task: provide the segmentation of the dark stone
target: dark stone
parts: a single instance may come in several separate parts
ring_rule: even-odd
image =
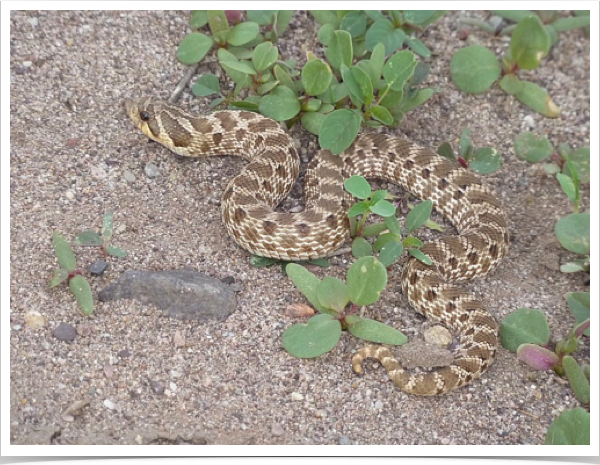
[[[152,380],[150,381],[150,385],[154,393],[160,395],[164,394],[165,388],[163,385],[156,381]]]
[[[222,282],[228,285],[234,284],[235,282],[235,278],[232,276],[227,276],[221,280]]]
[[[134,299],[148,305],[153,305],[164,311],[171,317],[188,320],[207,321],[212,320],[221,321],[228,317],[235,310],[236,300],[234,291],[221,281],[194,271],[181,270],[152,272],[144,271],[126,271],[117,282],[112,283],[98,293],[98,299],[103,302],[119,299]]]
[[[69,324],[65,323],[61,323],[53,330],[52,335],[58,339],[65,342],[71,342],[75,339],[76,335],[76,329]]]
[[[97,275],[99,276],[103,274],[106,269],[108,265],[108,263],[102,260],[97,260],[97,261],[91,264],[88,268],[89,272],[93,275]]]
[[[120,350],[117,355],[121,358],[127,358],[131,356],[131,354],[129,350],[127,349],[122,349],[124,350]]]

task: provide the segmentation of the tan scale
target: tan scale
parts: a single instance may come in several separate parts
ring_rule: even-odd
[[[299,213],[280,213],[273,210],[291,191],[299,173],[299,158],[292,140],[277,122],[256,113],[244,111],[223,111],[201,116],[192,116],[177,108],[151,98],[125,101],[126,112],[146,135],[179,155],[193,157],[221,155],[237,155],[249,161],[241,173],[231,180],[223,195],[221,204],[223,221],[228,232],[238,245],[256,255],[294,261],[328,257],[349,239],[347,212],[352,200],[343,188],[343,181],[353,175],[382,179],[397,184],[421,199],[432,199],[435,208],[453,224],[459,234],[425,243],[422,249],[434,262],[430,267],[411,257],[407,262],[401,276],[402,290],[415,310],[448,327],[458,339],[453,365],[430,372],[415,374],[404,370],[387,347],[371,345],[359,349],[352,359],[352,368],[361,375],[364,358],[375,358],[383,365],[392,381],[405,392],[420,395],[443,394],[479,378],[494,360],[498,339],[497,323],[478,300],[455,283],[485,276],[494,269],[506,254],[509,242],[507,221],[499,203],[474,174],[429,150],[407,141],[381,134],[362,134],[342,155],[334,156],[327,150],[320,151],[308,165],[306,177],[306,209]]]

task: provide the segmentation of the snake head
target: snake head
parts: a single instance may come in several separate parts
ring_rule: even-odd
[[[156,117],[157,112],[161,103],[151,98],[147,97],[146,98],[136,99],[127,99],[124,103],[126,112],[140,130],[151,139],[162,143],[160,136],[160,129]]]

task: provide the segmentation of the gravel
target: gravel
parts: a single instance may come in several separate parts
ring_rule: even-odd
[[[443,397],[416,398],[396,390],[380,367],[367,364],[365,377],[355,377],[350,368],[351,355],[362,343],[346,334],[331,352],[314,360],[293,359],[281,347],[281,334],[298,319],[284,315],[289,304],[306,302],[278,266],[256,269],[249,265],[248,256],[229,239],[220,221],[219,195],[243,163],[239,159],[179,160],[135,129],[122,110],[122,99],[150,94],[167,98],[187,69],[176,61],[176,46],[188,32],[188,13],[168,11],[32,11],[11,11],[11,135],[10,415],[12,444],[531,444],[543,444],[548,425],[562,411],[579,405],[567,384],[549,372],[532,372],[501,348],[496,362],[482,379]],[[539,307],[547,314],[554,340],[566,335],[574,320],[563,297],[565,292],[589,290],[582,275],[564,274],[542,262],[554,240],[554,221],[570,212],[570,204],[555,181],[538,167],[517,160],[512,149],[515,135],[532,127],[555,144],[590,145],[589,40],[582,31],[565,32],[539,70],[522,73],[546,88],[563,111],[559,119],[548,119],[532,112],[496,87],[480,95],[468,95],[455,89],[449,78],[450,55],[461,47],[459,13],[450,13],[420,37],[434,52],[428,84],[442,91],[409,115],[395,132],[432,148],[447,140],[456,144],[462,128],[471,127],[475,147],[494,146],[504,159],[503,170],[485,178],[509,212],[513,248],[495,274],[468,285],[489,307],[498,320],[520,307]],[[115,243],[129,252],[126,258],[112,258],[103,276],[89,278],[94,295],[127,270],[194,270],[218,279],[232,277],[239,288],[236,311],[223,322],[172,319],[155,307],[132,301],[97,302],[94,315],[83,317],[66,285],[48,290],[47,282],[58,265],[51,246],[52,231],[58,230],[68,237],[100,225],[104,212],[114,211]],[[365,312],[404,330],[410,340],[424,332],[423,319],[409,309],[399,291],[400,270],[396,267],[378,306]],[[322,56],[313,19],[302,10],[279,42],[282,57],[304,61],[308,50]],[[469,35],[499,54],[509,46],[507,39],[472,30]],[[295,126],[290,132],[308,159],[315,152],[316,138]],[[207,111],[209,100],[193,97],[188,87],[179,103],[192,111]],[[328,274],[344,278],[351,257],[344,255],[333,258]],[[24,325],[28,311],[39,311],[47,322],[39,328]],[[97,250],[77,250],[78,265],[83,267],[97,258]],[[53,336],[60,323],[74,328],[70,344]],[[71,404],[89,396],[89,404],[76,416],[63,414]],[[300,188],[295,188],[294,197],[283,201],[283,208],[297,208]],[[589,363],[589,346],[585,342],[576,355]],[[562,264],[570,255],[559,247],[553,250]],[[109,379],[103,369],[110,364],[114,369]],[[209,65],[200,68],[200,74],[216,70]],[[117,355],[126,347],[131,357]],[[485,13],[467,12],[479,18]]]

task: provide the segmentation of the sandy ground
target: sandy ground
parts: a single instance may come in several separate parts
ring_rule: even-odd
[[[579,405],[567,384],[550,373],[532,372],[501,348],[496,362],[481,380],[443,397],[417,398],[397,391],[381,368],[368,368],[366,377],[358,378],[350,370],[350,357],[362,343],[346,334],[333,352],[314,360],[296,360],[281,348],[281,334],[295,321],[284,315],[287,305],[305,300],[278,268],[256,269],[249,265],[248,256],[227,237],[219,219],[219,197],[228,179],[242,164],[231,157],[209,160],[203,173],[202,163],[179,160],[135,130],[122,109],[123,98],[151,94],[167,98],[186,70],[175,58],[176,46],[188,31],[188,12],[27,12],[11,13],[11,147],[10,156],[11,274],[10,279],[11,443],[71,444],[201,443],[234,444],[542,444],[549,424],[562,410]],[[540,69],[526,74],[549,91],[563,111],[560,119],[547,119],[527,109],[496,88],[476,97],[458,91],[449,79],[449,59],[460,46],[458,13],[449,14],[421,37],[434,52],[429,83],[443,91],[409,116],[396,132],[432,148],[447,140],[455,143],[463,127],[471,127],[475,146],[493,146],[504,156],[503,170],[486,178],[508,211],[512,237],[512,250],[494,274],[470,285],[499,320],[519,307],[536,307],[546,312],[554,338],[564,337],[574,321],[563,296],[566,291],[589,290],[584,276],[559,273],[558,266],[570,257],[554,240],[553,223],[571,210],[557,183],[540,168],[516,160],[513,149],[514,136],[528,128],[548,136],[554,145],[589,146],[589,39],[580,31],[564,33]],[[115,243],[129,252],[126,259],[113,260],[103,278],[90,278],[94,293],[128,269],[165,270],[188,267],[218,278],[233,277],[241,287],[237,311],[223,323],[198,323],[169,319],[159,310],[128,301],[98,303],[92,318],[82,316],[66,287],[49,290],[46,285],[57,262],[50,243],[55,229],[71,238],[84,229],[99,228],[104,211],[115,211]],[[399,293],[397,269],[379,305],[369,311],[415,338],[426,327]],[[316,26],[307,12],[299,12],[279,45],[283,57],[304,60],[306,50],[323,51],[315,41]],[[305,161],[315,152],[315,138],[295,126],[292,131]],[[61,321],[77,327],[79,334],[71,345],[57,340],[51,333]],[[507,38],[493,38],[479,30],[468,41],[479,41],[499,53],[507,48]],[[207,101],[194,98],[188,88],[180,104],[193,111],[207,111]],[[349,255],[334,258],[327,273],[343,277],[350,262]],[[40,311],[47,323],[35,331],[23,322],[28,311]],[[75,418],[63,415],[70,404],[89,398],[90,404]],[[82,267],[97,257],[95,250],[77,255]],[[160,174],[150,179],[145,170],[148,163],[156,164]],[[579,350],[579,359],[589,358],[589,346]]]

